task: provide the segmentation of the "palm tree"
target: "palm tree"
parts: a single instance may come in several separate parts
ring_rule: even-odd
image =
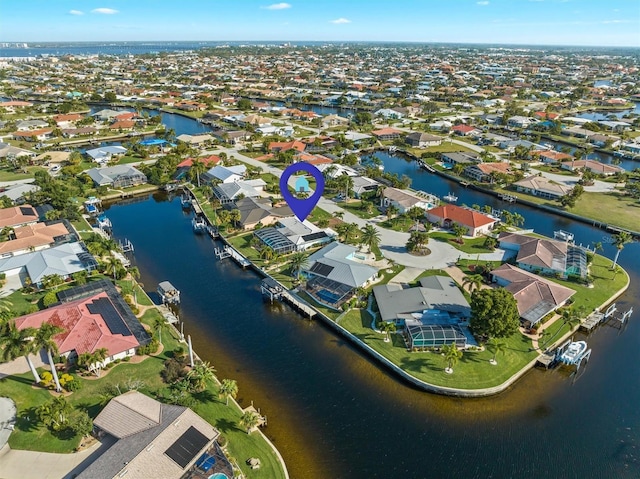
[[[53,354],[58,355],[59,353],[57,344],[53,338],[57,335],[65,331],[63,328],[53,324],[45,322],[36,331],[34,339],[34,348],[41,349],[45,349],[47,353],[49,363],[56,387],[56,391],[60,392],[62,388],[60,385],[55,364],[53,360]]]
[[[463,355],[462,351],[458,350],[458,349],[455,343],[451,343],[451,344],[443,346],[442,350],[444,354],[445,360],[447,361],[448,367],[444,370],[450,375],[453,371],[453,367],[462,356]]]
[[[274,251],[271,247],[267,246],[261,249],[259,253],[260,257],[265,260],[268,261],[272,260],[275,252]]]
[[[458,242],[462,244],[464,242],[463,237],[463,235],[467,232],[467,228],[459,224],[455,223],[454,224],[452,228],[453,232],[453,233],[456,238]]]
[[[152,327],[153,331],[158,333],[158,338],[160,343],[162,343],[162,339],[161,334],[163,329],[164,329],[166,322],[165,318],[157,315],[158,316],[154,316],[154,318],[152,321]]]
[[[614,241],[613,243],[617,250],[612,269],[615,270],[619,256],[625,245],[633,241],[631,234],[625,231],[620,231],[618,234],[614,235]]]
[[[495,340],[496,339],[492,339],[490,342],[490,346],[491,350],[493,353],[492,359],[490,360],[490,364],[495,365],[497,365],[496,357],[498,353],[502,353],[506,350],[506,346],[504,342]]]
[[[189,380],[192,392],[200,392],[205,390],[209,381],[213,381],[215,377],[215,369],[211,366],[209,362],[197,362],[187,374],[187,379]]]
[[[238,224],[241,219],[241,214],[239,209],[234,209],[230,211],[229,215],[229,219],[232,223],[235,228]]]
[[[371,252],[373,248],[378,246],[380,244],[381,238],[379,231],[372,225],[369,224],[364,227],[361,231],[360,241],[369,248],[369,252]]]
[[[594,254],[597,254],[598,251],[603,251],[604,249],[602,242],[592,242],[592,243],[594,250]]]
[[[466,286],[471,295],[474,291],[480,290],[484,282],[483,276],[479,274],[475,274],[471,275],[467,275],[463,280],[463,287]]]
[[[398,214],[399,210],[395,205],[391,204],[386,208],[386,215],[388,220],[390,220]]]
[[[291,270],[295,278],[299,279],[300,274],[301,270],[307,266],[308,262],[307,256],[302,252],[299,252],[292,254],[290,260]]]
[[[11,361],[21,356],[26,358],[29,368],[34,377],[35,382],[39,383],[41,379],[29,355],[38,351],[34,347],[32,339],[35,335],[37,329],[33,328],[18,329],[14,320],[3,325],[0,331],[0,356],[3,361]]]
[[[117,278],[118,273],[121,268],[121,263],[116,257],[111,256],[107,258],[105,265],[105,272],[104,270],[105,275],[109,276],[113,275],[114,282]]]
[[[395,331],[396,329],[396,324],[392,321],[383,321],[378,324],[378,328],[383,332],[385,333],[385,337],[384,342],[390,342],[391,338],[390,337],[390,333]]]
[[[225,397],[226,401],[226,405],[228,406],[229,397],[236,398],[238,391],[237,381],[230,379],[223,379],[220,386],[219,391],[219,396]]]
[[[197,186],[200,187],[200,175],[205,173],[207,171],[207,167],[204,162],[201,161],[197,159],[193,159],[192,165],[190,169],[190,174],[196,177],[197,179]]]
[[[248,410],[250,411],[245,411],[240,420],[240,425],[245,427],[248,435],[254,427],[255,428],[259,423],[260,417],[256,412]]]
[[[331,215],[335,218],[342,220],[344,216],[344,211],[337,211],[335,212]]]
[[[376,195],[380,200],[380,207],[383,207],[384,199],[384,193],[386,189],[386,186],[381,184],[377,187],[376,191]]]

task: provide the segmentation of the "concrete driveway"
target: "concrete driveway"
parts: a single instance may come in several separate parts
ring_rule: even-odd
[[[10,435],[13,430],[16,418],[16,407],[14,402],[10,398],[2,397],[0,400],[0,449],[2,449],[8,441]]]

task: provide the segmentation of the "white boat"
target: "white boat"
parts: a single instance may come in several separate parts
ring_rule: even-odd
[[[573,242],[574,238],[574,234],[563,230],[556,230],[558,231],[554,231],[554,238],[557,239],[568,242]]]
[[[584,341],[575,341],[570,343],[565,351],[560,355],[559,359],[562,363],[570,365],[578,363],[587,349],[587,343]]]
[[[449,192],[448,194],[443,197],[444,200],[452,203],[457,201],[458,197],[453,194],[454,193]]]

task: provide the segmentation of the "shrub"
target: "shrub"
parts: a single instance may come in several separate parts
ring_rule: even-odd
[[[82,383],[77,379],[71,379],[73,380],[67,382],[64,387],[67,391],[72,392],[80,390],[82,386]]]
[[[51,291],[48,291],[43,298],[43,304],[46,308],[58,302],[58,298],[55,292]]]
[[[218,445],[223,448],[227,443],[228,442],[226,437],[221,434],[221,435],[218,436],[217,441]]]
[[[169,384],[173,383],[182,378],[186,375],[185,364],[182,362],[173,358],[166,360],[165,362],[163,371],[160,373],[164,381]]]
[[[45,387],[47,387],[52,383],[53,379],[52,373],[45,371],[41,376],[41,385]]]
[[[138,348],[137,349],[137,355],[141,355],[151,354],[156,353],[159,347],[159,343],[158,339],[154,338],[146,345]]]

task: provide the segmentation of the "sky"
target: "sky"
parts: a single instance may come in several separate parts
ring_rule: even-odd
[[[374,41],[565,45],[622,46],[640,47],[640,1],[636,0],[290,0],[286,2],[251,0],[0,0],[0,42],[91,41]]]

